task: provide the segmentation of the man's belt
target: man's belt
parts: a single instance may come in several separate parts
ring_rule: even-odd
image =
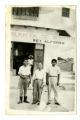
[[[58,77],[56,76],[47,76],[50,77]]]
[[[44,80],[42,79],[34,79],[37,80]]]
[[[24,75],[20,76],[20,77],[24,79],[29,78],[29,75]]]

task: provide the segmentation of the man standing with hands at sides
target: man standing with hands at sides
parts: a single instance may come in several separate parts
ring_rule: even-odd
[[[29,103],[27,100],[27,94],[26,96],[27,92],[27,87],[28,89],[30,82],[31,84],[31,70],[30,72],[31,69],[29,65],[28,64],[28,60],[24,60],[23,65],[19,68],[19,72],[18,73],[20,77],[19,84],[20,100],[18,103],[19,104],[23,102],[23,96],[22,98],[23,94],[23,90],[24,92],[24,101],[25,103]]]
[[[51,91],[53,88],[54,94],[54,101],[56,105],[60,105],[58,101],[57,85],[58,86],[59,85],[60,75],[60,69],[57,65],[57,60],[56,59],[52,59],[51,64],[51,66],[47,69],[46,78],[46,83],[48,87],[48,100],[47,105],[51,104],[50,103],[50,97]]]
[[[38,64],[38,69],[35,70],[33,77],[33,103],[31,104],[35,104],[39,105],[40,103],[42,91],[43,87],[43,83],[45,78],[45,73],[43,69],[42,63],[40,61]]]

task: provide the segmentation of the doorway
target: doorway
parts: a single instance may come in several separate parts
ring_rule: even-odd
[[[16,75],[18,75],[18,72],[19,68],[23,63],[24,59],[28,59],[29,55],[33,55],[34,57],[34,52],[35,44],[34,43],[30,43],[16,42],[11,43],[13,44],[12,50],[11,54],[13,55],[13,63],[12,63],[13,65],[13,69],[17,70],[16,71]],[[12,62],[12,61],[11,60],[11,62]]]
[[[19,68],[23,63],[24,59],[28,59],[29,55],[32,55],[34,59],[33,66],[33,74],[36,68],[37,70],[37,66],[40,61],[43,65],[44,61],[44,45],[43,44],[31,43],[16,42],[11,42],[12,46],[11,51],[11,55],[10,60],[11,58],[10,62],[11,60],[11,69],[16,71],[16,73],[14,74],[18,75]]]

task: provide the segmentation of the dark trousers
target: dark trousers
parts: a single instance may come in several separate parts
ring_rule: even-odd
[[[43,80],[36,79],[38,80],[34,80],[33,89],[33,102],[40,102],[42,92],[42,88]]]

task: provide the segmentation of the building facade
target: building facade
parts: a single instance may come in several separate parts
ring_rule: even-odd
[[[11,33],[11,69],[16,75],[20,66],[25,58],[28,58],[29,55],[33,55],[34,57],[34,71],[37,67],[37,63],[41,61],[45,69],[50,65],[52,57],[57,59],[60,57],[65,58],[63,59],[72,58],[74,59],[75,45],[75,34],[73,34],[75,31],[75,29],[73,29],[75,25],[75,23],[71,20],[74,18],[75,18],[74,12],[74,8],[73,6],[71,10],[71,7],[67,6],[68,7],[11,7],[11,27],[10,25]],[[67,71],[72,71],[72,65],[70,69],[70,66],[71,64],[67,62],[67,70],[65,66],[63,70]],[[62,65],[60,65],[61,69],[63,69],[63,67],[66,64]]]

